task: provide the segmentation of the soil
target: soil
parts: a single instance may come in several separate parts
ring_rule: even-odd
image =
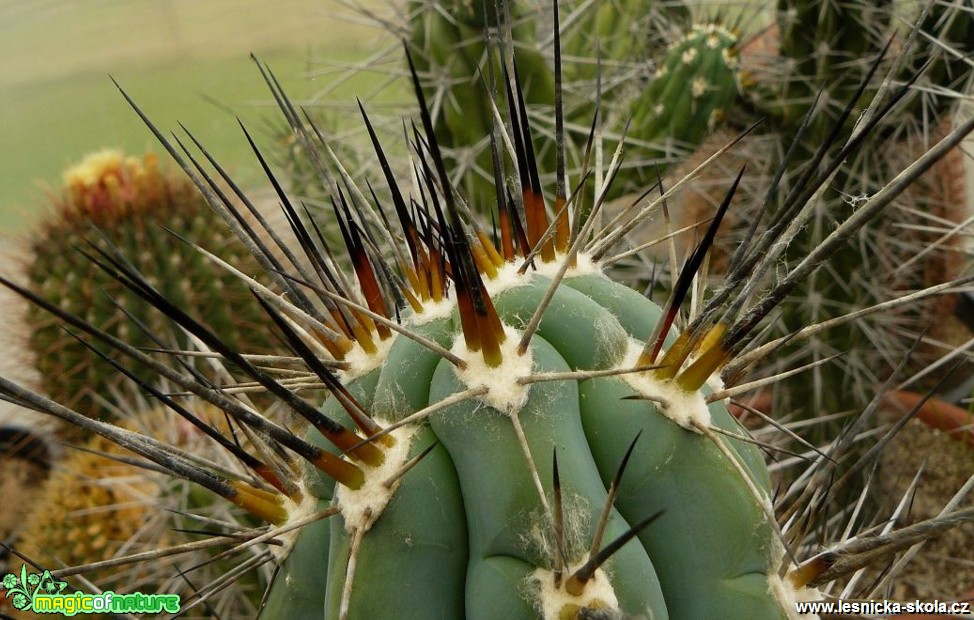
[[[954,495],[974,473],[974,448],[968,444],[951,437],[946,433],[934,430],[918,421],[911,421],[897,436],[885,452],[882,461],[882,492],[892,501],[898,501],[907,491],[917,471],[923,468],[909,514],[898,527],[937,516]],[[887,596],[899,600],[956,600],[974,587],[974,559],[970,552],[970,542],[974,536],[974,523],[966,523],[925,544],[895,580],[893,591]],[[974,507],[974,492],[962,500],[958,508]]]

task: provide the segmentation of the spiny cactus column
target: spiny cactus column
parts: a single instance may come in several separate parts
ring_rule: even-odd
[[[628,135],[632,157],[613,186],[609,198],[640,191],[654,182],[657,170],[691,150],[724,116],[738,96],[737,36],[730,30],[715,24],[690,25],[685,7],[678,3],[606,2],[593,7],[579,7],[578,21],[570,31],[564,46],[565,62],[564,82],[566,119],[572,125],[588,128],[595,111],[596,76],[595,51],[599,49],[604,81],[601,103],[605,129],[614,136]],[[494,11],[485,17],[479,4],[460,1],[445,7],[416,2],[411,4],[411,40],[426,94],[430,98],[438,139],[461,169],[475,164],[484,180],[476,190],[461,186],[477,211],[487,213],[495,209],[488,135],[495,121],[487,84],[485,41],[491,29],[510,27],[520,81],[528,105],[551,106],[553,73],[538,43],[531,12],[543,10],[528,3],[511,3],[511,27],[490,18]],[[552,126],[538,132],[542,177],[555,173]],[[662,46],[655,29],[668,30],[654,23],[658,20],[680,24],[673,27],[686,33]],[[505,69],[495,60],[493,75],[499,82],[506,78]],[[575,141],[581,147],[586,136],[577,132]]]
[[[616,0],[594,3],[583,0],[562,3],[561,10],[566,17],[563,21],[562,49],[566,62],[566,83],[586,87],[591,92],[599,80],[609,92],[627,69],[638,75],[640,65],[650,58],[656,58],[671,43],[669,30],[684,30],[692,21],[689,8],[681,0]]]
[[[274,344],[258,330],[260,310],[249,291],[237,279],[213,267],[211,262],[180,238],[204,244],[244,271],[252,273],[258,268],[249,253],[226,232],[223,224],[190,181],[160,170],[155,156],[127,157],[118,151],[109,150],[91,154],[64,174],[64,192],[27,241],[29,248],[26,269],[31,291],[135,346],[187,348],[187,339],[167,326],[155,310],[93,264],[83,253],[94,254],[114,248],[122,249],[131,263],[171,299],[191,309],[229,341],[257,352],[268,352]],[[34,306],[30,307],[26,322],[44,392],[94,417],[108,412],[101,399],[112,400],[112,391],[122,385],[115,370]],[[156,342],[139,327],[139,321],[162,342]],[[99,351],[110,354],[110,348],[102,346]]]
[[[651,83],[627,105],[631,119],[628,134],[635,144],[646,143],[654,146],[633,149],[638,156],[666,161],[690,151],[722,121],[738,97],[738,81],[737,36],[729,30],[716,24],[694,25],[690,31],[671,45],[662,59]],[[631,192],[650,186],[657,180],[655,167],[638,162],[628,164],[636,168],[620,180],[621,189]]]
[[[892,36],[898,29],[905,40],[907,34],[896,21],[897,6],[890,0],[874,2],[830,2],[823,0],[779,0],[776,13],[782,69],[778,79],[755,90],[760,106],[792,130],[796,129],[819,93],[824,92],[819,103],[826,112],[817,116],[808,134],[810,143],[823,139],[829,127],[825,119],[835,117],[870,71],[874,61],[888,44],[905,45],[905,41],[893,41]],[[919,36],[897,60],[899,80],[917,79],[934,92],[916,95],[900,112],[905,116],[933,115],[923,120],[934,127],[938,117],[949,111],[953,104],[952,91],[962,90],[970,73],[969,64],[962,59],[973,51],[974,5],[968,0],[954,2],[918,3],[910,8],[909,17],[918,18],[920,9],[927,10],[919,24]],[[865,107],[878,88],[878,79],[864,93],[861,107]],[[850,121],[846,134],[853,128]]]
[[[772,92],[766,93],[771,106],[780,105],[780,118],[792,128],[797,128],[821,88],[827,88],[823,104],[827,112],[817,116],[814,129],[810,133],[810,143],[821,142],[830,126],[830,118],[834,119],[856,91],[876,54],[886,43],[885,38],[892,16],[893,1],[839,3],[820,0],[779,0],[777,10],[781,58],[787,65],[783,79],[766,86]]]
[[[487,44],[488,29],[510,29],[517,47],[518,67],[526,100],[531,104],[553,105],[553,75],[536,44],[534,11],[522,3],[511,3],[506,13],[497,18],[494,4],[455,0],[433,3],[426,0],[411,0],[408,8],[416,68],[424,79],[425,91],[436,112],[436,135],[441,144],[452,153],[452,160],[460,174],[461,188],[479,211],[488,212],[496,207],[486,201],[494,193],[489,135],[495,121],[490,97],[485,97],[485,86],[490,79],[504,80],[505,69],[494,49],[489,56]]]
[[[974,2],[931,2],[914,41],[906,41],[908,32],[894,16],[899,7],[890,2],[831,2],[823,0],[780,0],[777,15],[779,57],[771,60],[775,67],[748,95],[779,137],[783,153],[818,97],[818,106],[796,147],[795,162],[782,180],[782,195],[801,179],[802,167],[811,159],[844,107],[854,98],[857,111],[867,108],[892,68],[899,83],[915,83],[917,88],[886,115],[878,130],[886,139],[867,143],[838,174],[831,189],[822,195],[790,252],[794,259],[805,255],[828,234],[836,220],[847,216],[940,134],[971,75],[970,65],[959,60],[974,51]],[[929,271],[949,272],[951,242],[931,252],[925,246],[940,235],[926,235],[916,231],[943,226],[943,214],[957,211],[951,204],[933,204],[934,188],[946,181],[936,179],[936,167],[890,210],[875,221],[834,259],[835,273],[815,275],[803,287],[799,302],[786,306],[782,319],[788,331],[884,300],[900,291],[920,288],[931,283],[921,275]],[[864,406],[871,395],[863,386],[877,383],[894,360],[905,354],[911,341],[930,317],[919,303],[898,311],[896,326],[860,324],[839,328],[811,341],[795,360],[818,361],[838,352],[850,352],[837,362],[814,369],[815,381],[801,379],[790,382],[779,405],[785,410],[800,408],[805,416]],[[853,114],[839,131],[839,141],[848,140],[859,117]],[[887,90],[879,104],[890,102],[894,91]],[[926,3],[909,6],[913,18]],[[887,44],[903,52],[890,51],[880,60]],[[826,385],[842,386],[832,391]]]

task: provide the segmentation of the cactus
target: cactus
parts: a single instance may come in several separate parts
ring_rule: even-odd
[[[771,617],[781,605],[776,572],[783,552],[766,515],[770,482],[756,447],[737,440],[714,444],[710,424],[733,432],[738,428],[722,404],[710,405],[690,378],[684,388],[663,388],[654,378],[599,377],[597,371],[635,367],[639,352],[632,339],[651,332],[660,315],[659,307],[599,274],[581,272],[556,289],[527,353],[518,357],[514,342],[552,284],[550,277],[526,274],[509,289],[490,294],[496,313],[489,318],[511,330],[506,342],[483,344],[484,358],[470,350],[470,339],[454,343],[455,333],[464,329],[460,315],[428,321],[420,314],[413,320],[424,336],[458,352],[469,367],[464,371],[412,340],[397,338],[383,367],[348,384],[361,406],[393,424],[440,402],[462,400],[430,417],[429,428],[410,428],[397,437],[400,462],[370,473],[361,491],[335,491],[339,505],[357,506],[373,486],[411,457],[439,442],[413,473],[403,478],[386,509],[376,500],[373,516],[383,509],[381,522],[362,517],[360,508],[344,508],[326,535],[307,530],[282,568],[288,575],[310,573],[322,555],[299,555],[308,536],[331,539],[327,586],[323,592],[326,617],[386,617],[403,606],[422,617],[536,617],[559,617],[571,610],[609,608],[654,617],[702,617],[721,610],[729,617]],[[270,593],[267,618],[312,614],[322,608],[322,600],[296,600],[286,580]],[[596,562],[599,537],[622,539],[645,524],[638,542],[613,556],[604,573]],[[610,505],[605,492],[630,446],[636,446],[603,535],[599,518]],[[568,374],[562,381],[519,386],[517,381],[551,373]],[[673,392],[675,400],[662,407],[637,399],[661,394],[663,389]],[[719,510],[724,526],[705,528],[703,521]],[[503,353],[492,369],[486,352],[496,346]],[[339,419],[343,409],[332,400],[325,413]],[[465,396],[483,385],[489,391],[486,399]],[[477,334],[484,340],[499,337],[496,332]],[[441,584],[434,594],[419,586]],[[327,503],[333,494],[321,493],[317,500]],[[554,524],[564,520],[564,534]]]
[[[240,384],[217,386],[182,367],[165,365],[86,320],[5,279],[1,282],[73,328],[221,409],[251,443],[233,442],[211,425],[202,425],[236,461],[236,467],[213,466],[174,445],[159,445],[115,425],[89,418],[1,377],[3,397],[88,429],[217,494],[269,524],[249,542],[266,542],[279,568],[263,607],[263,617],[439,617],[572,618],[649,616],[656,618],[795,618],[795,600],[822,596],[819,590],[974,515],[972,509],[934,518],[922,527],[872,536],[865,530],[884,517],[837,503],[833,491],[856,480],[844,474],[870,467],[870,460],[846,460],[871,410],[806,467],[795,484],[774,495],[761,449],[780,448],[752,438],[727,410],[727,400],[756,386],[740,378],[776,347],[755,342],[764,318],[924,171],[974,129],[970,120],[864,203],[801,261],[783,266],[777,281],[765,286],[767,266],[778,266],[789,232],[777,224],[746,239],[731,261],[727,280],[707,296],[701,271],[725,213],[737,203],[738,175],[661,306],[604,275],[601,268],[632,226],[657,211],[680,183],[599,229],[604,189],[592,205],[573,205],[559,181],[549,214],[524,116],[524,97],[517,83],[505,83],[510,127],[505,127],[520,192],[506,191],[506,170],[493,171],[499,209],[497,231],[492,237],[458,199],[416,71],[411,72],[421,121],[411,134],[413,186],[408,194],[363,108],[380,175],[370,197],[347,178],[330,192],[351,271],[345,274],[314,222],[305,225],[277,180],[271,176],[304,256],[284,264],[239,221],[238,212],[197,158],[186,158],[133,106],[238,235],[250,241],[275,290],[213,255],[209,258],[253,288],[267,316],[265,331],[279,333],[294,357],[270,359],[248,355],[190,315],[111,248],[98,253],[103,270],[221,356]],[[294,432],[237,398],[244,383],[259,385],[306,421],[304,432]],[[804,184],[782,209],[795,212],[830,181],[831,171],[812,168]],[[826,161],[840,166],[854,149],[825,143],[839,151]],[[270,76],[267,81],[292,121],[290,103]],[[851,595],[869,596],[871,589],[851,579]],[[499,140],[493,140],[492,161],[502,162]],[[612,180],[620,165],[615,157],[605,177]]]
[[[623,168],[609,195],[610,199],[640,191],[655,181],[656,171],[695,147],[723,116],[738,96],[737,37],[731,30],[712,23],[679,27],[686,32],[665,46],[656,31],[667,27],[656,25],[688,21],[688,11],[680,3],[606,2],[578,8],[580,25],[570,30],[563,48],[567,61],[565,73],[565,118],[570,125],[587,129],[594,114],[597,65],[592,61],[598,40],[601,60],[607,65],[602,103],[606,130],[617,138],[625,133],[637,157]],[[411,41],[433,114],[438,139],[458,169],[458,176],[472,165],[479,174],[460,176],[465,184],[477,178],[477,186],[459,186],[477,212],[488,213],[495,210],[488,136],[495,120],[485,88],[488,74],[502,81],[505,67],[495,59],[492,73],[485,67],[487,28],[508,28],[503,20],[485,18],[481,4],[460,0],[436,7],[418,1],[410,4]],[[537,41],[533,16],[539,10],[528,3],[511,3],[510,34],[517,57],[517,69],[528,105],[551,107],[554,76]],[[538,135],[542,177],[556,173],[552,127],[545,127]]]
[[[18,552],[44,567],[76,566],[111,560],[117,557],[192,542],[196,537],[184,533],[223,520],[245,527],[246,515],[236,514],[221,502],[213,502],[213,496],[180,480],[124,462],[130,455],[116,444],[98,435],[91,437],[57,463],[55,472],[44,482],[21,518],[21,528],[15,540]],[[214,558],[224,547],[210,547],[174,556],[156,558],[150,563],[85,571],[85,579],[120,593],[136,591],[179,593],[187,604],[194,598],[194,587],[207,586],[239,564],[238,556],[229,561]],[[164,407],[143,408],[130,402],[131,412],[124,423],[155,439],[221,462],[224,454],[211,450],[201,436],[186,425],[169,426]],[[233,589],[217,593],[200,609],[204,614],[189,617],[253,617],[269,574],[253,571]],[[204,404],[189,404],[200,418],[218,424],[222,412]]]
[[[871,67],[872,61],[886,42],[884,38],[891,21],[893,2],[849,2],[841,5],[817,0],[779,0],[776,13],[780,36],[780,56],[788,73],[779,81],[772,82],[771,89],[778,91],[767,93],[766,97],[772,106],[780,106],[776,111],[780,121],[795,129],[801,122],[820,89],[826,86],[829,90],[825,102],[826,112],[817,117],[816,124],[810,131],[810,142],[821,141],[830,127],[829,117],[834,118],[849,99],[855,96],[860,83]]]
[[[628,162],[611,187],[609,199],[639,193],[656,181],[656,163],[679,160],[682,152],[693,149],[715,124],[708,121],[728,115],[740,130],[759,117],[766,120],[763,131],[777,137],[773,149],[784,154],[815,101],[819,108],[802,131],[793,160],[803,162],[814,155],[849,102],[863,110],[878,92],[888,70],[897,83],[912,82],[918,87],[887,116],[877,131],[886,137],[860,150],[812,210],[790,257],[798,260],[822,240],[834,222],[850,214],[862,198],[874,193],[896,172],[930,144],[970,76],[969,56],[974,35],[974,5],[970,2],[933,2],[922,14],[914,41],[892,41],[893,49],[904,49],[876,65],[879,56],[895,32],[904,32],[896,12],[920,10],[887,2],[830,2],[826,0],[778,0],[771,36],[775,53],[760,66],[738,67],[736,35],[721,33],[719,48],[728,64],[699,60],[667,80],[666,67],[676,67],[693,37],[668,43],[669,57],[648,42],[674,38],[672,24],[688,20],[680,3],[568,3],[566,10],[577,9],[564,35],[566,57],[591,59],[597,42],[605,64],[601,76],[603,113],[612,119],[605,126],[618,136],[631,115]],[[921,288],[931,282],[915,274],[951,271],[949,254],[956,251],[958,235],[944,244],[939,234],[903,233],[903,229],[928,228],[954,216],[957,203],[930,204],[939,184],[933,171],[897,207],[865,229],[859,242],[834,261],[838,273],[850,274],[850,285],[834,277],[810,278],[800,297],[813,303],[786,304],[782,322],[786,333],[856,308],[885,301],[893,291]],[[910,338],[937,312],[933,301],[905,308],[896,315],[898,331],[865,322],[832,331],[827,339],[814,339],[795,355],[815,363],[839,351],[854,352],[836,363],[815,368],[813,382],[796,378],[776,405],[779,410],[801,409],[804,414],[865,406],[869,391],[856,388],[883,377],[875,371],[906,352]],[[566,62],[565,81],[567,118],[586,128],[594,89],[594,62]],[[663,78],[628,90],[625,84],[640,81],[635,67],[657,59]],[[782,197],[801,179],[791,167],[779,182]],[[859,115],[851,115],[834,139],[846,141]],[[693,84],[711,83],[703,98],[693,97]],[[754,212],[740,217],[744,229],[762,213]],[[694,75],[694,69],[705,66],[718,69],[711,75]],[[765,198],[759,194],[746,202],[761,209]],[[930,242],[942,247],[914,259]],[[747,85],[737,105],[737,80]],[[478,211],[492,206],[492,202],[474,201]],[[844,386],[834,391],[820,389],[825,383]],[[765,210],[774,213],[779,207],[773,199]],[[572,90],[581,90],[579,99],[571,99]],[[879,338],[883,346],[865,347]],[[663,111],[664,117],[653,119],[654,111]],[[709,200],[719,204],[719,193]],[[584,112],[572,119],[572,110]],[[760,172],[773,176],[773,169]]]
[[[159,527],[147,527],[157,509],[153,501],[159,494],[159,482],[143,475],[133,466],[114,462],[98,453],[116,456],[125,454],[116,444],[96,435],[83,444],[84,451],[73,451],[62,460],[23,519],[24,528],[18,540],[18,550],[44,566],[69,566],[110,559],[127,547],[131,548],[144,545],[159,546],[168,544],[165,536],[159,537]],[[143,583],[145,567],[136,567],[135,572],[95,571],[89,577],[100,583]]]
[[[425,93],[436,113],[436,134],[441,146],[451,150],[462,192],[484,213],[495,209],[492,203],[484,204],[494,193],[490,147],[486,138],[494,124],[493,113],[484,86],[491,77],[500,80],[504,74],[504,65],[488,56],[486,34],[488,28],[510,28],[518,49],[518,69],[526,101],[531,104],[551,106],[553,102],[553,76],[535,41],[535,25],[531,9],[520,3],[511,3],[509,13],[497,20],[493,6],[485,12],[486,4],[457,0],[432,6],[428,1],[413,0],[409,3],[410,41],[415,51],[416,68],[424,77]]]
[[[127,157],[113,149],[91,154],[64,174],[65,195],[55,200],[54,209],[27,241],[29,250],[26,274],[32,291],[136,346],[186,348],[185,339],[172,332],[150,307],[92,264],[81,252],[93,252],[89,242],[99,249],[120,247],[139,270],[152,275],[153,280],[171,298],[193,309],[230,342],[245,341],[257,351],[269,352],[274,345],[253,328],[260,323],[261,314],[247,289],[232,277],[222,273],[175,235],[194,240],[206,239],[219,254],[247,272],[257,271],[249,252],[232,239],[221,240],[213,225],[218,219],[192,184],[173,174],[160,171],[155,156]],[[110,412],[103,398],[113,402],[112,391],[122,385],[115,371],[33,305],[27,315],[27,325],[43,391],[89,415],[100,416]],[[159,342],[143,332],[136,321],[144,324]],[[111,349],[102,345],[98,350],[104,353]]]
[[[670,46],[662,60],[652,82],[628,104],[632,118],[628,134],[633,140],[661,146],[636,152],[650,159],[671,160],[692,149],[704,139],[725,116],[738,97],[737,70],[737,35],[717,24],[697,25]],[[654,184],[656,171],[640,161],[621,183],[622,191],[631,191]]]
[[[971,77],[970,65],[961,59],[974,51],[974,4],[968,1],[931,4],[918,23],[915,40],[891,38],[898,28],[903,35],[893,2],[830,2],[819,0],[779,0],[777,9],[777,54],[763,60],[770,68],[753,70],[758,85],[748,91],[747,104],[767,119],[783,153],[817,100],[818,107],[796,145],[796,161],[811,158],[850,99],[863,110],[878,92],[889,102],[892,91],[882,92],[881,84],[889,71],[897,82],[917,85],[881,122],[876,134],[884,136],[863,146],[807,214],[808,221],[789,252],[797,260],[819,244],[835,221],[852,214],[864,198],[872,195],[949,127],[951,110]],[[864,307],[887,300],[899,291],[923,288],[935,280],[924,277],[933,271],[946,278],[957,276],[957,237],[945,242],[939,232],[923,233],[924,228],[948,228],[944,221],[963,221],[964,192],[943,191],[956,178],[958,166],[941,163],[919,180],[895,206],[869,224],[858,239],[833,259],[836,272],[845,278],[814,276],[801,289],[798,303],[788,305],[782,315],[783,332],[840,315],[849,308]],[[858,387],[880,379],[891,360],[907,353],[909,344],[926,323],[934,322],[934,337],[940,338],[935,300],[904,307],[894,315],[897,328],[865,321],[840,328],[794,352],[794,361],[817,362],[838,351],[850,352],[840,362],[815,368],[813,382],[802,378],[782,385],[776,409],[799,410],[808,418],[819,412],[863,407],[871,395]],[[781,179],[782,196],[800,181],[800,173],[792,169]],[[837,128],[839,141],[849,140],[857,117]],[[882,57],[884,47],[891,42],[902,51]],[[917,356],[916,370],[931,359]],[[841,390],[823,390],[822,385],[841,385]],[[921,11],[920,3],[910,11]]]
[[[639,71],[638,66],[650,58],[658,57],[670,43],[671,31],[685,29],[692,21],[689,8],[681,1],[667,1],[614,0],[609,2],[587,3],[583,1],[563,3],[562,10],[573,17],[575,25],[563,24],[562,48],[566,61],[566,82],[585,85],[590,89],[605,78],[605,71],[599,72],[599,65],[606,68],[610,75],[617,73],[619,69]],[[609,78],[607,86],[610,90],[614,79]],[[599,52],[596,58],[594,50]]]
[[[820,102],[824,110],[808,131],[809,143],[822,140],[830,127],[825,119],[835,117],[870,72],[874,60],[891,41],[891,36],[897,27],[895,3],[890,1],[833,3],[820,0],[778,0],[776,22],[779,32],[779,72],[770,89],[760,87],[752,91],[756,105],[792,131],[796,129],[821,90],[826,90]],[[967,0],[947,3],[935,2],[921,9],[917,40],[900,44],[909,46],[905,53],[898,57],[897,78],[901,80],[919,79],[920,85],[932,85],[934,92],[916,97],[901,108],[899,114],[918,118],[921,113],[930,116],[926,121],[935,126],[938,118],[949,111],[954,99],[946,95],[953,89],[962,90],[971,71],[962,58],[974,51],[971,42],[974,31],[974,6]],[[878,82],[869,85],[863,101],[868,101],[878,88]],[[845,128],[846,136],[852,129],[851,121]]]

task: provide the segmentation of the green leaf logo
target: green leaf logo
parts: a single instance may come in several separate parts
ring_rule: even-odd
[[[9,573],[5,574],[2,580],[2,584],[6,592],[4,598],[12,597],[12,603],[15,609],[23,611],[29,610],[32,606],[33,598],[30,589],[30,584],[25,565],[23,565],[19,579],[15,574]],[[32,573],[31,577],[38,577],[38,584],[40,578]]]
[[[17,610],[26,611],[32,609],[35,596],[42,594],[54,595],[62,593],[67,586],[67,581],[57,581],[48,569],[40,574],[27,572],[26,565],[23,565],[19,577],[12,573],[5,574],[0,582],[6,591],[4,598],[12,597],[12,604]]]
[[[39,585],[39,589],[48,594],[60,594],[68,585],[66,581],[58,581],[52,576],[49,570],[45,570],[43,574],[40,576]]]
[[[17,576],[11,573],[8,573],[3,576],[2,582],[0,582],[5,590],[9,590],[17,586],[19,583]]]

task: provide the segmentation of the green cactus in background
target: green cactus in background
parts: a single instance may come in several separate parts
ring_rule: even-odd
[[[739,39],[730,30],[714,24],[689,26],[688,10],[680,3],[606,2],[577,6],[576,24],[566,32],[564,47],[565,119],[575,130],[575,142],[583,146],[595,109],[596,78],[600,64],[593,63],[596,48],[600,50],[603,128],[618,139],[626,129],[633,155],[612,187],[610,198],[641,191],[655,181],[656,170],[692,150],[725,114],[738,95],[736,48]],[[475,165],[478,187],[461,187],[477,211],[487,213],[495,208],[489,133],[495,120],[486,84],[489,72],[485,66],[487,29],[507,28],[505,22],[484,17],[482,4],[460,0],[448,4],[410,3],[410,38],[437,129],[437,136],[460,173]],[[517,60],[517,69],[527,103],[540,109],[552,107],[554,73],[537,37],[534,16],[541,10],[529,3],[510,3],[510,34]],[[555,174],[553,128],[534,126],[543,176]],[[658,33],[672,28],[686,32],[671,42]],[[504,80],[504,66],[494,57],[493,77]],[[493,97],[502,113],[507,109],[502,93]]]
[[[504,70],[498,59],[487,54],[486,28],[510,28],[517,50],[519,72],[526,101],[531,104],[542,104],[550,107],[553,103],[553,74],[537,47],[533,11],[522,3],[511,3],[510,14],[496,19],[493,3],[485,14],[484,3],[459,0],[432,3],[426,0],[411,0],[409,4],[410,36],[417,70],[424,76],[425,91],[435,112],[437,138],[444,148],[451,149],[462,191],[482,210],[492,209],[493,205],[480,206],[494,191],[489,135],[494,122],[491,99],[485,96],[485,85],[489,79],[503,80]]]
[[[230,431],[206,421],[197,426],[221,443],[231,464],[210,462],[172,443],[160,445],[116,425],[91,419],[1,377],[0,394],[13,401],[88,429],[245,509],[268,525],[240,534],[241,546],[260,546],[262,563],[279,567],[263,606],[263,617],[390,618],[408,617],[489,618],[796,618],[795,600],[828,596],[875,598],[887,582],[868,583],[848,577],[974,515],[974,508],[937,516],[916,530],[890,531],[885,510],[840,501],[839,490],[873,462],[850,456],[872,409],[823,451],[793,459],[802,469],[775,492],[761,450],[794,454],[791,435],[771,429],[757,440],[729,413],[728,400],[757,386],[743,381],[748,369],[777,350],[762,348],[758,335],[770,314],[923,173],[974,129],[974,119],[951,132],[940,147],[920,155],[914,168],[866,200],[800,261],[786,261],[780,252],[794,240],[775,222],[746,239],[732,259],[727,280],[707,294],[702,271],[725,214],[739,202],[737,176],[670,288],[670,297],[661,307],[602,273],[631,226],[658,213],[680,188],[678,183],[600,227],[605,191],[590,206],[569,203],[565,183],[556,183],[551,213],[525,128],[506,128],[511,146],[492,145],[492,161],[507,147],[522,189],[493,197],[500,208],[493,236],[461,204],[419,76],[412,72],[420,119],[409,136],[412,156],[400,177],[363,109],[377,171],[364,192],[348,178],[328,189],[346,252],[342,258],[320,233],[321,222],[305,223],[276,178],[270,176],[296,237],[295,248],[260,246],[252,229],[236,225],[275,289],[214,258],[255,293],[266,315],[263,330],[287,343],[291,357],[257,358],[191,316],[152,274],[141,275],[117,250],[106,248],[101,270],[217,353],[236,380],[218,385],[185,368],[164,364],[82,316],[2,278],[1,282],[92,341],[106,345],[173,385],[152,393],[171,407],[188,391],[225,412]],[[198,158],[186,158],[134,107],[232,226],[240,211],[215,185]],[[800,211],[833,180],[830,168],[811,166],[797,191],[782,200],[782,213]],[[252,407],[240,390],[261,387],[305,422],[297,432]],[[504,82],[510,124],[526,115],[522,84]],[[823,143],[827,163],[841,166],[854,150],[839,143]],[[272,79],[267,79],[287,114],[291,105]],[[304,251],[284,264],[276,251]],[[494,186],[504,188],[506,174],[496,169]],[[602,172],[611,180],[619,172],[617,161]],[[321,132],[313,132],[315,148],[326,149]],[[773,283],[766,276],[769,264],[779,270]],[[794,332],[787,341],[801,341],[808,332]],[[834,121],[843,127],[851,110]]]
[[[806,221],[789,253],[794,260],[803,256],[822,241],[835,222],[855,212],[861,202],[879,190],[887,180],[948,129],[951,113],[971,76],[970,56],[974,50],[974,2],[932,2],[927,13],[920,15],[927,3],[859,2],[831,2],[824,0],[779,0],[776,15],[777,34],[766,35],[769,51],[752,76],[758,84],[748,90],[747,104],[768,120],[768,133],[777,136],[777,149],[783,154],[815,103],[817,107],[796,146],[795,162],[781,180],[780,197],[800,183],[800,166],[814,155],[846,105],[853,100],[856,111],[863,111],[878,93],[890,102],[894,88],[880,89],[889,73],[893,84],[914,83],[914,90],[885,116],[876,131],[883,136],[860,149],[802,219]],[[939,277],[956,277],[959,254],[956,239],[944,243],[938,230],[964,220],[964,192],[945,190],[960,167],[947,164],[936,167],[833,259],[835,274],[812,277],[802,288],[797,303],[787,305],[781,318],[784,332],[886,300],[897,292],[929,286],[931,271]],[[909,305],[895,314],[895,329],[886,317],[883,326],[866,321],[836,329],[798,350],[792,361],[818,362],[837,352],[849,352],[840,361],[815,368],[813,381],[801,379],[782,384],[777,409],[787,411],[797,408],[806,416],[864,406],[871,394],[860,387],[881,379],[890,361],[905,353],[925,322],[934,321],[933,337],[944,322],[933,314],[945,304],[933,302]],[[849,140],[859,116],[856,112],[837,130],[840,143]],[[901,23],[919,20],[914,41]],[[824,385],[842,386],[834,390],[823,390]],[[888,44],[895,50],[881,57]]]
[[[112,149],[92,154],[64,174],[64,195],[56,199],[53,210],[27,240],[29,251],[25,274],[33,292],[136,346],[188,349],[187,338],[171,330],[157,312],[95,266],[81,252],[96,253],[95,249],[122,248],[138,270],[152,275],[153,282],[168,295],[201,316],[228,341],[246,344],[259,352],[270,352],[273,342],[254,328],[260,324],[261,314],[249,291],[235,278],[212,267],[212,263],[176,235],[192,241],[203,242],[243,271],[256,272],[256,264],[250,254],[223,230],[223,224],[190,181],[160,171],[153,154],[137,160]],[[114,369],[51,320],[50,316],[32,306],[26,318],[43,392],[92,416],[110,413],[112,393],[121,384]],[[135,321],[141,322],[162,342],[155,342]],[[111,349],[98,347],[103,354]]]
[[[893,41],[893,33],[908,34],[897,21],[898,6],[893,1],[836,3],[820,0],[778,0],[776,15],[779,43],[776,74],[770,83],[763,83],[752,91],[752,99],[761,110],[792,132],[797,128],[821,90],[824,94],[819,100],[824,113],[817,116],[807,133],[809,143],[823,139],[830,128],[826,120],[836,117],[870,72],[874,62],[888,44],[905,45],[905,40]],[[896,56],[896,78],[903,81],[919,76],[918,86],[932,86],[933,92],[916,96],[899,110],[900,117],[920,120],[920,113],[928,116],[922,120],[935,126],[939,117],[949,111],[955,102],[954,89],[963,89],[970,74],[969,63],[964,60],[974,49],[974,28],[973,5],[967,0],[956,2],[933,2],[918,23],[918,36],[904,54]],[[876,92],[884,75],[880,73],[859,99],[863,108]],[[907,24],[920,18],[925,2],[907,8],[916,12],[907,16]],[[851,120],[844,129],[847,136],[853,127]]]
[[[658,58],[670,44],[671,32],[683,30],[692,23],[690,11],[682,1],[611,0],[606,2],[588,3],[583,0],[577,0],[560,5],[567,18],[563,22],[562,48],[566,63],[566,81],[571,84],[584,85],[591,90],[597,81],[606,80],[604,85],[609,91],[617,80],[605,77],[620,74],[619,69],[639,71],[638,65],[652,58]]]
[[[660,63],[652,82],[628,103],[631,122],[628,134],[635,144],[643,142],[659,146],[634,150],[638,158],[669,160],[693,150],[731,110],[738,96],[737,70],[739,65],[736,49],[738,37],[727,29],[715,24],[697,25],[670,46]],[[656,179],[656,171],[644,162],[628,163],[635,169],[621,181],[624,190],[631,192],[652,186]]]
[[[817,0],[779,0],[776,14],[780,37],[780,59],[786,66],[788,74],[764,87],[770,92],[760,94],[761,99],[766,98],[782,122],[796,130],[822,87],[829,89],[823,104],[827,111],[817,116],[814,129],[809,132],[809,143],[823,139],[830,127],[829,118],[834,119],[841,111],[841,107],[853,97],[879,51],[886,43],[885,37],[892,18],[893,1],[836,3]],[[868,95],[862,99],[868,103]]]

